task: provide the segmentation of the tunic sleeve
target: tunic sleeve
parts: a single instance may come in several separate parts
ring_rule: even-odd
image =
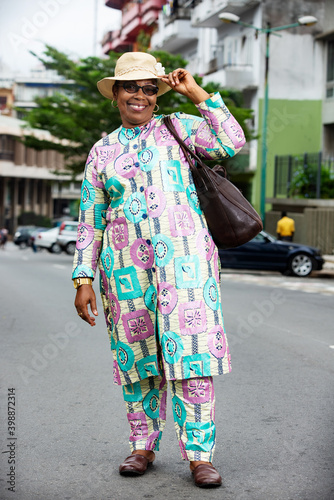
[[[239,152],[246,142],[243,130],[237,121],[227,108],[218,92],[211,95],[209,99],[198,104],[197,107],[201,113],[204,119],[195,130],[195,136],[191,137],[192,142],[194,145],[198,154],[208,159],[219,160],[232,157]]]
[[[72,279],[80,277],[89,277],[94,279],[101,250],[103,236],[106,225],[106,211],[108,207],[109,197],[103,183],[99,178],[99,173],[96,168],[97,160],[97,155],[95,147],[93,147],[87,159],[81,190],[81,197],[79,215],[79,221],[75,254],[74,257]]]

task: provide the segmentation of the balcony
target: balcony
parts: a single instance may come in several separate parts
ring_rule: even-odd
[[[151,41],[152,48],[158,50],[164,50],[168,52],[174,53],[180,50],[181,48],[190,43],[198,41],[198,29],[192,27],[189,20],[173,18],[175,19],[169,23],[164,19],[160,18],[159,31],[153,34]]]
[[[178,20],[186,20],[190,21],[191,19],[191,8],[180,7],[176,9],[178,10],[172,12],[169,16],[165,16],[165,24],[167,25],[172,23]]]
[[[104,54],[108,54],[112,49],[111,50],[111,45],[113,40],[114,32],[112,31],[108,31],[104,36],[101,43],[102,47],[102,50]]]
[[[119,52],[128,50],[129,47],[133,42],[126,39],[122,34],[120,30],[116,30],[108,32],[104,36],[102,43],[102,47],[103,53],[107,55],[111,51]]]
[[[141,5],[141,11],[142,15],[143,15],[150,11],[155,11],[157,12],[157,16],[155,17],[158,17],[158,13],[160,12],[162,8],[165,3],[165,0],[147,0],[143,2]]]
[[[241,91],[246,90],[253,90],[258,88],[259,83],[257,78],[255,74],[254,67],[250,65],[235,65],[231,66],[224,66],[225,74],[225,87],[230,88],[236,89]]]
[[[165,2],[165,0],[148,0],[141,5],[142,24],[147,27],[149,27],[157,23],[159,15]]]
[[[138,22],[141,15],[141,4],[132,2],[128,2],[124,7],[122,13],[122,29],[138,17]]]
[[[123,9],[122,18],[122,37],[129,38],[133,39],[133,41],[138,34],[140,30],[145,29],[146,26],[143,24],[141,14],[141,4],[133,3],[131,2],[126,4],[125,8]]]
[[[126,38],[122,35],[121,35],[112,41],[110,50],[114,51],[115,52],[125,52],[131,50],[132,50],[132,45],[134,42],[134,40],[127,38]]]
[[[200,2],[196,7],[192,9],[192,15],[191,17],[192,25],[198,27],[202,27],[219,28],[222,23],[218,17],[220,13],[227,11],[241,16],[244,12],[262,3],[258,0],[211,0],[210,2],[204,1]]]

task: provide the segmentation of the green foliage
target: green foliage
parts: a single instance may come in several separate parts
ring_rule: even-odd
[[[148,52],[149,44],[150,46],[151,35],[143,30],[140,30],[136,40],[138,49],[138,51],[143,52]]]
[[[47,130],[55,137],[60,139],[59,144],[46,141],[40,141],[36,138],[27,136],[25,143],[28,147],[33,147],[37,149],[55,149],[65,154],[66,166],[73,175],[82,172],[84,163],[88,153],[95,142],[99,140],[103,132],[109,133],[119,127],[121,123],[119,112],[117,108],[112,107],[111,102],[102,96],[97,89],[96,82],[107,76],[114,76],[114,69],[120,54],[111,52],[107,58],[90,57],[74,62],[65,54],[52,47],[47,45],[43,56],[39,57],[34,54],[47,69],[54,70],[64,78],[61,91],[50,97],[37,98],[36,102],[38,106],[30,111],[25,118],[30,127]],[[242,93],[232,90],[221,89],[217,84],[211,83],[203,87],[209,92],[219,91],[223,97],[225,102],[243,128],[248,139],[253,138],[247,126],[247,121],[252,115],[252,111],[242,107]],[[182,111],[189,114],[200,115],[196,106],[183,96],[175,92],[171,91],[158,98],[160,113],[167,114],[177,111]],[[178,67],[185,67],[188,62],[179,55],[173,55],[163,51],[153,51],[152,53],[165,68],[166,74]],[[196,81],[201,84],[202,78],[195,76]]]
[[[23,212],[18,218],[18,224],[21,225],[34,225],[40,227],[52,227],[52,223],[50,219],[48,217],[34,213],[35,212]]]
[[[316,193],[318,170],[318,166],[314,164],[309,164],[303,165],[301,159],[301,162],[293,173],[289,191],[289,196],[300,198],[316,198]],[[334,172],[326,165],[321,165],[320,187],[320,197],[323,199],[334,199]]]

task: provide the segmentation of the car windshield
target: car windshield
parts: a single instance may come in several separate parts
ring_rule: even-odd
[[[261,231],[259,234],[254,237],[252,241],[260,243],[263,242],[267,241],[276,242],[277,240],[274,236],[269,233],[265,232],[266,231]]]

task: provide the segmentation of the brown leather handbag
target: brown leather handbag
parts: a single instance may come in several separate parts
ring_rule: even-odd
[[[188,147],[178,135],[170,117],[165,115],[164,120],[165,125],[180,145],[190,166],[201,208],[204,213],[210,232],[214,241],[218,248],[231,248],[239,246],[249,241],[257,235],[263,228],[261,218],[252,206],[241,193],[239,189],[230,182],[226,177],[226,169],[220,165],[216,165],[212,168],[209,167]],[[196,160],[198,166],[194,166],[191,157]]]

